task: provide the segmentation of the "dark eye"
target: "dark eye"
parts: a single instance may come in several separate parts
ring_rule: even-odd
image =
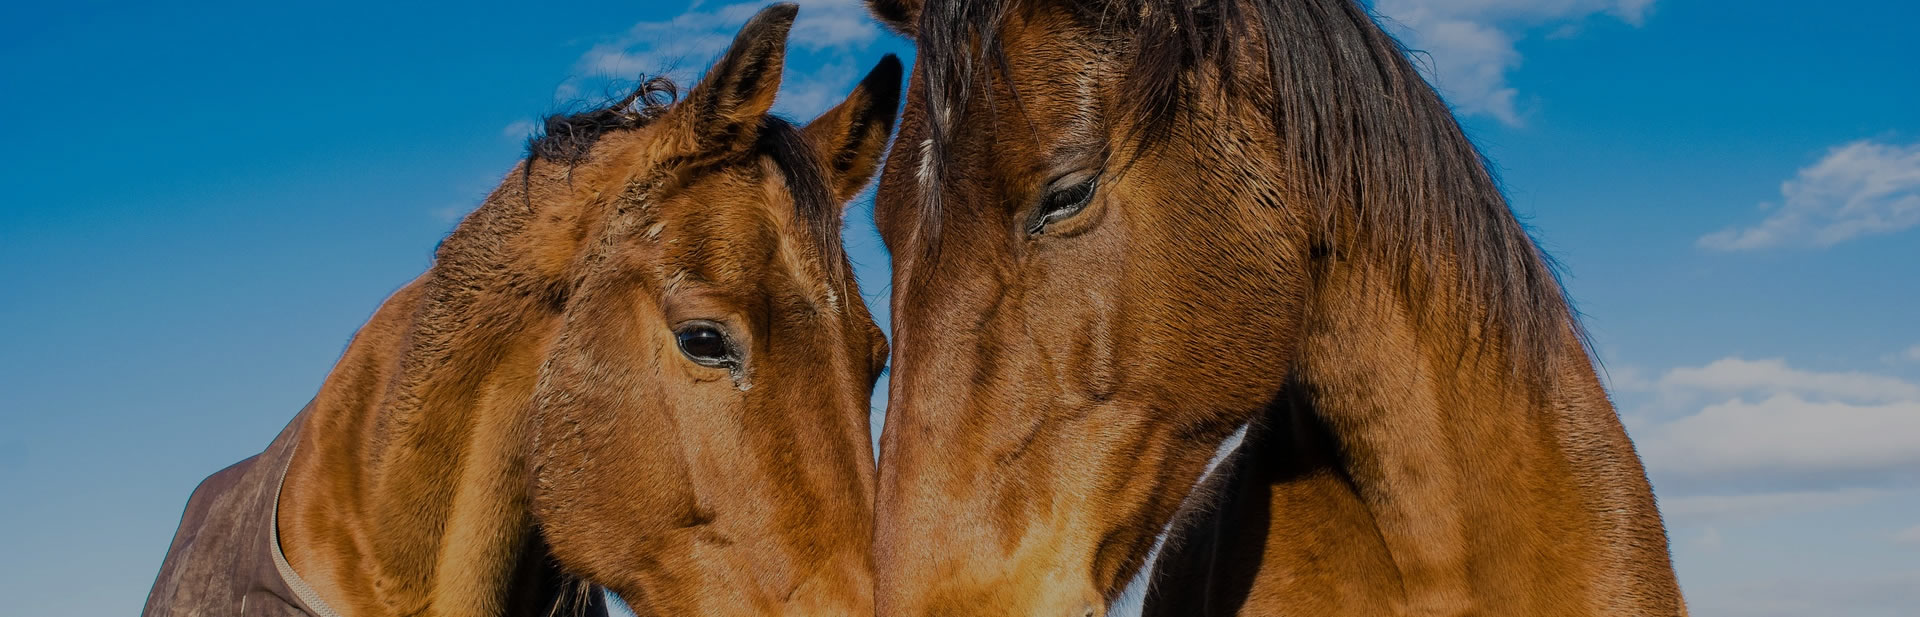
[[[1095,192],[1097,177],[1091,176],[1079,182],[1063,187],[1052,189],[1043,198],[1041,204],[1028,228],[1029,234],[1042,234],[1048,225],[1070,218],[1083,210],[1090,204]]]
[[[723,332],[714,324],[701,322],[686,324],[676,331],[677,344],[683,354],[696,363],[707,366],[718,367],[732,366],[738,361],[730,342]]]

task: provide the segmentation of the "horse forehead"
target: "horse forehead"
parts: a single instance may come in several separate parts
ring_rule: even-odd
[[[929,135],[916,144],[920,157],[915,172],[925,190],[936,175],[929,164],[1015,166],[1034,162],[1021,158],[1050,159],[1062,150],[1076,148],[1099,138],[1106,109],[1106,89],[1120,68],[1097,46],[1083,39],[1078,30],[1070,30],[1047,21],[1024,28],[1011,27],[1003,33],[1001,45],[1010,61],[1003,64],[988,60],[978,60],[991,68],[971,76],[965,91],[969,100],[932,100],[924,95],[911,103],[907,112],[921,114],[921,120],[944,128],[943,136],[950,144],[983,140],[988,143],[973,144],[980,155],[963,160],[936,161],[938,146]]]
[[[926,95],[910,96],[892,159],[901,163],[888,166],[875,204],[877,222],[883,235],[906,233],[893,223],[912,218],[899,216],[923,207],[936,190],[942,192],[940,202],[952,204],[988,195],[980,185],[1015,177],[1052,177],[1094,163],[1087,156],[1103,149],[1106,133],[1105,69],[1091,70],[1098,59],[1074,53],[1068,63],[1020,62],[1011,67],[1012,74],[994,78],[991,89],[975,84],[969,101],[933,100]],[[933,138],[935,126],[942,129],[943,144]]]
[[[758,188],[740,177],[718,177],[694,181],[687,191],[664,201],[660,207],[656,232],[650,228],[651,241],[661,243],[663,259],[668,267],[698,270],[719,269],[745,275],[779,242],[779,230]]]
[[[780,172],[761,161],[758,171],[737,169],[721,175],[690,181],[686,190],[664,202],[657,220],[641,230],[646,241],[662,247],[655,266],[661,280],[670,283],[691,278],[708,285],[745,292],[750,288],[771,292],[768,280],[784,278],[799,283],[799,292],[810,302],[838,312],[841,300],[828,283],[824,269],[831,264],[819,263],[791,196],[787,193]]]

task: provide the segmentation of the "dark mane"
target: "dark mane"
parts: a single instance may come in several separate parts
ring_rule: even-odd
[[[1511,211],[1497,181],[1444,102],[1410,62],[1405,48],[1379,27],[1370,11],[1352,0],[1062,0],[1087,26],[1115,35],[1116,55],[1133,59],[1122,87],[1134,97],[1129,112],[1143,147],[1159,144],[1191,99],[1223,95],[1264,106],[1280,136],[1282,163],[1297,172],[1284,181],[1310,217],[1319,243],[1394,269],[1415,303],[1439,290],[1461,294],[1501,332],[1511,360],[1537,378],[1551,375],[1569,327],[1585,345],[1585,337],[1566,299],[1550,258],[1539,250]],[[918,25],[920,57],[933,151],[926,170],[936,188],[945,182],[950,125],[961,124],[973,86],[1007,65],[997,32],[1008,14],[1029,7],[1028,0],[925,0]],[[924,221],[938,221],[939,190],[928,190]],[[1458,269],[1419,268],[1436,255],[1452,256]],[[987,100],[989,111],[1019,107],[1017,94],[1011,106]],[[1261,46],[1265,53],[1246,53],[1241,46]],[[1336,229],[1343,220],[1356,228]]]
[[[785,177],[798,219],[806,226],[814,241],[830,284],[842,298],[847,297],[844,285],[852,277],[841,239],[842,225],[841,210],[830,189],[820,157],[799,129],[784,119],[769,114],[762,123],[756,149],[758,154],[770,157]]]
[[[582,161],[601,137],[610,132],[641,127],[650,123],[670,107],[678,95],[678,86],[665,76],[645,79],[627,95],[610,103],[579,112],[551,114],[544,118],[540,130],[527,141],[528,158],[571,164]]]

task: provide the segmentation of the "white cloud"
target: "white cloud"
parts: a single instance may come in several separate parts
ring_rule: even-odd
[[[503,137],[515,141],[524,140],[531,136],[538,127],[533,121],[524,119],[512,122],[502,129],[502,133]]]
[[[1669,526],[1677,528],[1717,524],[1851,507],[1865,504],[1891,494],[1888,489],[1848,488],[1831,490],[1779,492],[1737,495],[1703,495],[1660,499],[1660,508]]]
[[[1860,236],[1898,232],[1920,224],[1920,142],[1904,145],[1862,140],[1832,148],[1820,161],[1799,171],[1795,178],[1781,184],[1782,205],[1762,205],[1773,212],[1758,224],[1743,228],[1730,228],[1701,237],[1698,244],[1706,248],[1725,251],[1748,250],[1786,246],[1827,247]]]
[[[1920,362],[1920,345],[1915,345],[1910,347],[1882,355],[1880,360],[1887,364],[1895,364],[1911,362]]]
[[[1820,372],[1795,369],[1782,360],[1750,360],[1730,356],[1702,366],[1673,368],[1657,379],[1655,388],[1672,404],[1687,405],[1687,411],[1658,422],[1643,417],[1632,426],[1637,445],[1656,481],[1724,487],[1743,484],[1785,484],[1817,480],[1822,486],[1842,481],[1876,481],[1920,470],[1920,386],[1894,377],[1855,372]]]
[[[870,18],[864,3],[857,0],[816,0],[803,3],[803,13],[797,20],[791,34],[794,43],[816,49],[833,48],[856,48],[863,47],[877,39],[882,34],[877,24]]]
[[[1689,586],[1686,590],[1689,611],[1696,615],[1722,617],[1799,617],[1841,615],[1852,617],[1912,617],[1914,606],[1920,606],[1920,570],[1879,573],[1851,578],[1832,578],[1809,576],[1761,580],[1746,580],[1731,584]]]
[[[1755,402],[1734,400],[1707,406],[1698,414],[1656,427],[1643,443],[1648,458],[1666,470],[1683,470],[1690,474],[1776,472],[1807,473],[1887,471],[1920,464],[1920,400],[1870,405],[1808,401],[1787,393]]]
[[[1920,525],[1916,525],[1896,533],[1893,537],[1895,542],[1902,544],[1920,545]]]
[[[1707,527],[1695,541],[1695,544],[1702,549],[1711,552],[1718,551],[1724,547],[1725,542],[1717,527]]]
[[[642,75],[665,74],[688,86],[727,48],[740,25],[766,5],[762,2],[742,2],[702,11],[702,2],[694,2],[686,12],[669,20],[637,23],[617,38],[592,46],[576,63],[577,77],[561,85],[555,98],[569,100],[583,93],[582,79],[634,80]],[[861,0],[799,0],[801,9],[789,37],[789,64],[797,51],[825,63],[817,70],[786,72],[778,110],[807,117],[835,104],[859,75],[858,69],[879,59],[865,50],[883,34],[880,26],[869,17]]]
[[[1920,386],[1892,377],[1856,372],[1837,372],[1825,373],[1800,370],[1789,367],[1783,359],[1749,360],[1735,356],[1720,359],[1700,367],[1684,367],[1672,369],[1658,380],[1657,387],[1668,390],[1694,390],[1716,394],[1761,393],[1798,393],[1846,400],[1879,402],[1920,400]]]
[[[790,74],[791,78],[783,85],[778,104],[781,111],[798,115],[799,119],[803,120],[829,108],[845,99],[857,79],[862,75],[861,71],[872,67],[850,60],[840,60],[814,68],[805,75]],[[863,63],[878,59],[862,57],[857,62]]]
[[[1412,49],[1428,53],[1432,60],[1424,66],[1429,77],[1461,113],[1487,115],[1512,126],[1522,123],[1515,99],[1519,93],[1507,83],[1506,75],[1522,63],[1514,42],[1532,29],[1559,24],[1549,38],[1572,36],[1579,22],[1597,14],[1606,14],[1637,26],[1654,0],[1381,0],[1375,4],[1376,11],[1389,19],[1388,28]]]

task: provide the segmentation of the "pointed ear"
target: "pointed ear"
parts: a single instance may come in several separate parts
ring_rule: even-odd
[[[780,85],[788,35],[798,11],[797,5],[789,3],[773,4],[760,11],[742,27],[726,53],[706,74],[701,81],[671,113],[677,120],[690,129],[699,149],[744,147],[753,143],[760,125],[773,104]]]
[[[922,0],[865,0],[871,14],[877,19],[899,34],[909,39],[916,38],[917,26],[922,6]]]
[[[887,145],[896,116],[901,93],[902,65],[897,57],[889,53],[861,82],[846,100],[806,125],[801,131],[814,150],[824,158],[828,186],[839,203],[845,204],[866,186],[876,172]]]

